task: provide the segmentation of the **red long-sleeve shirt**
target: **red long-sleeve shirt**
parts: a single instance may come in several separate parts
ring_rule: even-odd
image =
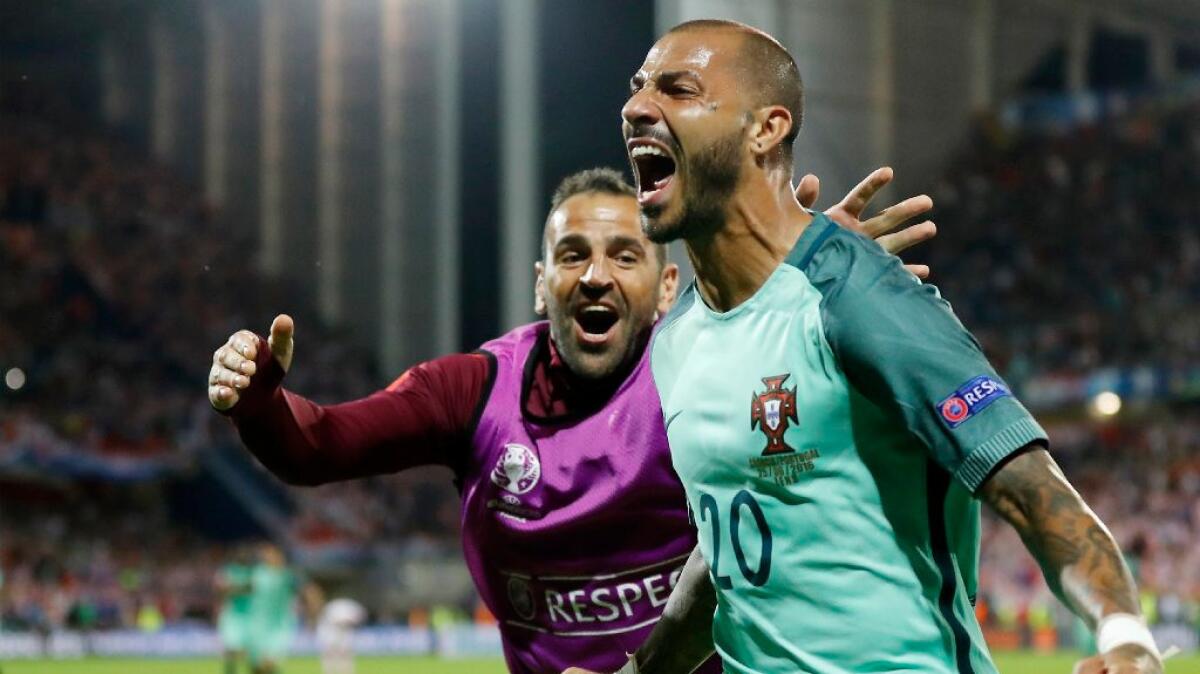
[[[246,447],[272,472],[290,484],[311,485],[393,472],[420,465],[439,464],[458,470],[470,442],[473,424],[489,393],[494,367],[490,355],[478,353],[448,355],[413,366],[385,389],[358,400],[325,407],[281,387],[284,372],[271,353],[265,339],[258,339],[257,373],[229,413]],[[586,411],[606,400],[629,372],[626,368],[599,384],[584,383],[571,374],[547,338],[547,348],[541,348],[525,388],[524,412],[539,419],[554,419]]]

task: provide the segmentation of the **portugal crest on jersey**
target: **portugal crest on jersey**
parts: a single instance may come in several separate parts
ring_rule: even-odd
[[[796,388],[786,389],[782,388],[783,383],[789,378],[790,374],[763,377],[762,381],[768,389],[761,393],[752,394],[751,407],[751,429],[760,428],[768,440],[762,454],[764,456],[796,451],[786,444],[783,439],[790,422],[799,423],[796,407]]]

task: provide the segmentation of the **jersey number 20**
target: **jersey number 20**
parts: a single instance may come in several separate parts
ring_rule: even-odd
[[[757,587],[763,585],[769,578],[773,545],[772,535],[761,507],[750,492],[743,489],[736,494],[730,505],[729,530],[732,547],[741,573],[748,582]],[[722,589],[728,589],[733,586],[730,577],[720,574],[721,530],[720,515],[716,499],[710,495],[702,493],[700,497],[700,519],[711,524],[713,552],[711,574],[717,586]],[[760,551],[758,568],[753,570],[749,567],[740,539],[739,528],[743,508],[749,511],[760,533]]]

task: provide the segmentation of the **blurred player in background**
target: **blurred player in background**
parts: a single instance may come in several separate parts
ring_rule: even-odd
[[[386,389],[354,402],[322,407],[280,386],[293,360],[293,319],[277,316],[266,340],[244,329],[215,351],[207,387],[211,404],[232,417],[246,446],[266,467],[291,484],[309,485],[393,472],[427,463],[451,467],[461,492],[464,555],[482,599],[498,620],[509,670],[517,674],[543,674],[580,661],[601,669],[619,666],[659,618],[667,596],[695,542],[680,483],[671,468],[661,412],[648,367],[646,345],[656,320],[674,301],[678,269],[641,231],[634,191],[615,170],[597,169],[567,177],[556,191],[544,228],[542,260],[536,264],[536,311],[549,320],[523,326],[471,353],[446,356],[412,367]],[[879,236],[932,206],[927,196],[910,199],[863,223],[858,220],[867,202],[892,176],[881,168],[828,213],[848,226]],[[894,251],[933,235],[932,223],[922,223],[881,240]],[[807,176],[798,187],[803,203],[814,203],[816,180]],[[718,671],[715,658],[705,671]]]
[[[245,657],[250,624],[251,580],[253,569],[253,559],[249,548],[243,546],[238,548],[228,563],[218,572],[215,584],[221,603],[218,616],[218,632],[222,646],[223,671],[227,674],[234,674]]]
[[[1048,455],[1046,434],[995,373],[976,343],[932,286],[923,285],[878,246],[801,207],[790,191],[793,145],[802,118],[802,92],[798,68],[788,51],[766,33],[728,21],[697,21],[679,25],[657,42],[634,77],[623,117],[646,233],[656,243],[683,238],[697,275],[653,338],[652,362],[675,465],[688,492],[700,542],[652,635],[620,672],[687,672],[717,649],[728,673],[913,671],[967,674],[996,672],[973,611],[979,540],[979,500],[985,501],[1017,529],[1058,596],[1097,632],[1101,654],[1082,663],[1077,672],[1119,674],[1163,671],[1154,641],[1141,619],[1136,588],[1114,540]]]
[[[354,674],[353,632],[355,628],[364,623],[367,615],[364,606],[350,598],[337,598],[325,604],[320,612],[316,629],[316,636],[319,647],[323,674]]]
[[[298,627],[297,601],[299,590],[299,584],[296,574],[288,567],[283,550],[274,544],[266,543],[259,548],[259,558],[250,575],[249,628],[247,643],[247,651],[253,672],[257,674],[274,674],[278,672],[287,654]]]

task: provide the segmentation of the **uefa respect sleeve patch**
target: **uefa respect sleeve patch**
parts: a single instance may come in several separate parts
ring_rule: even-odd
[[[999,399],[1012,395],[1007,387],[997,379],[988,375],[981,375],[966,382],[952,394],[938,403],[937,410],[944,422],[952,429],[957,427]]]

